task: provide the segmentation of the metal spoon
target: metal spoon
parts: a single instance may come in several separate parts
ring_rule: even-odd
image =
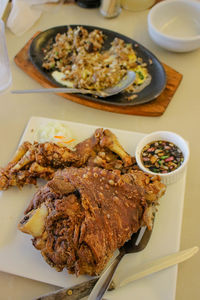
[[[129,276],[123,279],[119,284],[115,285],[115,280],[111,282],[111,285],[109,286],[109,290],[117,289],[123,287],[127,284],[134,281],[142,278],[170,267],[185,261],[190,258],[198,252],[199,248],[196,246],[191,248],[170,254],[165,256],[146,263],[140,265],[134,269],[132,275]],[[95,278],[88,281],[71,287],[65,288],[60,289],[50,293],[42,296],[38,298],[34,298],[34,300],[79,300],[86,296],[90,294],[92,289],[98,280],[98,278]]]
[[[116,86],[112,87],[99,91],[82,89],[70,88],[50,88],[34,89],[12,90],[11,93],[17,94],[36,93],[73,93],[86,94],[90,94],[101,97],[105,97],[112,96],[119,93],[123,90],[130,86],[134,81],[135,79],[135,72],[131,71],[128,71],[126,76],[123,77],[123,78]]]
[[[62,300],[66,299],[71,300],[78,300],[90,294],[88,299],[102,299],[103,296],[107,289],[111,290],[115,289],[115,283],[111,282],[113,276],[117,266],[123,256],[127,253],[132,253],[142,251],[147,245],[149,241],[151,235],[151,231],[150,231],[145,227],[141,227],[138,232],[133,234],[131,238],[119,251],[120,251],[119,255],[115,258],[111,264],[103,273],[99,278],[94,278],[86,282],[77,285],[70,288],[65,288],[46,295],[33,299],[36,300]]]
[[[88,300],[101,300],[102,298],[109,286],[117,267],[124,255],[131,253],[139,252],[145,248],[149,240],[151,235],[151,231],[150,231],[145,227],[141,227],[141,229],[135,234],[133,234],[130,240],[124,244],[124,246],[119,249],[119,253],[117,257],[115,257],[115,258],[108,268],[103,272],[93,289],[89,297],[88,296]]]

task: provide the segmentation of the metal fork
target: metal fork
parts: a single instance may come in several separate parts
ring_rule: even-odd
[[[119,263],[123,256],[127,253],[131,253],[138,252],[144,249],[148,243],[151,235],[151,231],[150,231],[145,227],[143,227],[137,231],[139,232],[133,234],[130,241],[129,241],[119,250],[120,252],[119,254],[113,261],[106,271],[98,278],[94,278],[88,281],[74,286],[70,288],[65,288],[61,289],[49,294],[38,297],[33,300],[62,300],[66,299],[73,300],[79,300],[88,295],[92,292],[93,294],[96,293],[98,287],[98,291],[101,292],[99,298],[88,298],[91,299],[101,299],[106,291],[106,289],[111,290],[115,289],[115,285],[111,281],[115,271]],[[103,291],[100,288],[103,283]],[[90,297],[93,295],[91,293]]]
[[[146,246],[149,240],[151,235],[151,231],[149,231],[146,227],[142,227],[136,234],[133,234],[130,240],[124,244],[124,246],[119,249],[119,253],[117,257],[115,258],[111,264],[103,273],[97,282],[92,291],[88,299],[89,300],[101,300],[103,296],[108,288],[115,272],[121,260],[125,254],[138,252],[144,249]]]

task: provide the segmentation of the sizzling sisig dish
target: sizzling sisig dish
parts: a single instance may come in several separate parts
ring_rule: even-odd
[[[103,48],[106,37],[101,30],[97,29],[90,32],[81,26],[79,26],[73,29],[70,26],[65,33],[56,33],[55,41],[43,50],[44,51],[43,68],[52,72],[53,78],[60,83],[69,87],[81,88],[91,90],[97,90],[99,91],[109,87],[117,85],[130,69],[136,73],[136,78],[134,83],[125,90],[128,92],[138,92],[148,85],[152,80],[147,68],[147,64],[143,62],[142,58],[136,56],[136,52],[134,51],[131,43],[127,43],[119,38],[114,38],[108,50],[103,50]]]

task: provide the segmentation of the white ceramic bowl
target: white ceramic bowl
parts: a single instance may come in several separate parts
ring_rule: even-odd
[[[143,138],[141,139],[136,148],[135,156],[136,158],[137,163],[140,169],[149,174],[155,175],[159,175],[161,178],[162,182],[166,184],[170,184],[175,182],[181,177],[185,170],[189,159],[189,150],[188,143],[179,135],[173,132],[165,131],[156,131],[158,132],[153,132],[147,135]],[[154,173],[152,172],[144,166],[141,160],[141,153],[143,148],[149,143],[155,141],[159,141],[157,140],[162,140],[171,142],[178,146],[182,152],[184,157],[184,160],[180,167],[173,171],[169,173],[161,174],[163,173]]]
[[[186,52],[194,50],[200,47],[200,2],[195,0],[165,0],[155,5],[150,11],[148,15],[148,28],[149,34],[153,41],[160,46],[168,50],[176,52]]]

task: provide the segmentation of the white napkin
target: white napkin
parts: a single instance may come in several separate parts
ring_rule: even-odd
[[[58,2],[58,0],[13,0],[12,2],[12,6],[11,11],[8,17],[6,25],[13,33],[17,35],[21,35],[31,28],[34,23],[38,20],[42,12],[43,11],[37,10],[39,9],[34,9],[34,5],[43,4],[47,2]]]

